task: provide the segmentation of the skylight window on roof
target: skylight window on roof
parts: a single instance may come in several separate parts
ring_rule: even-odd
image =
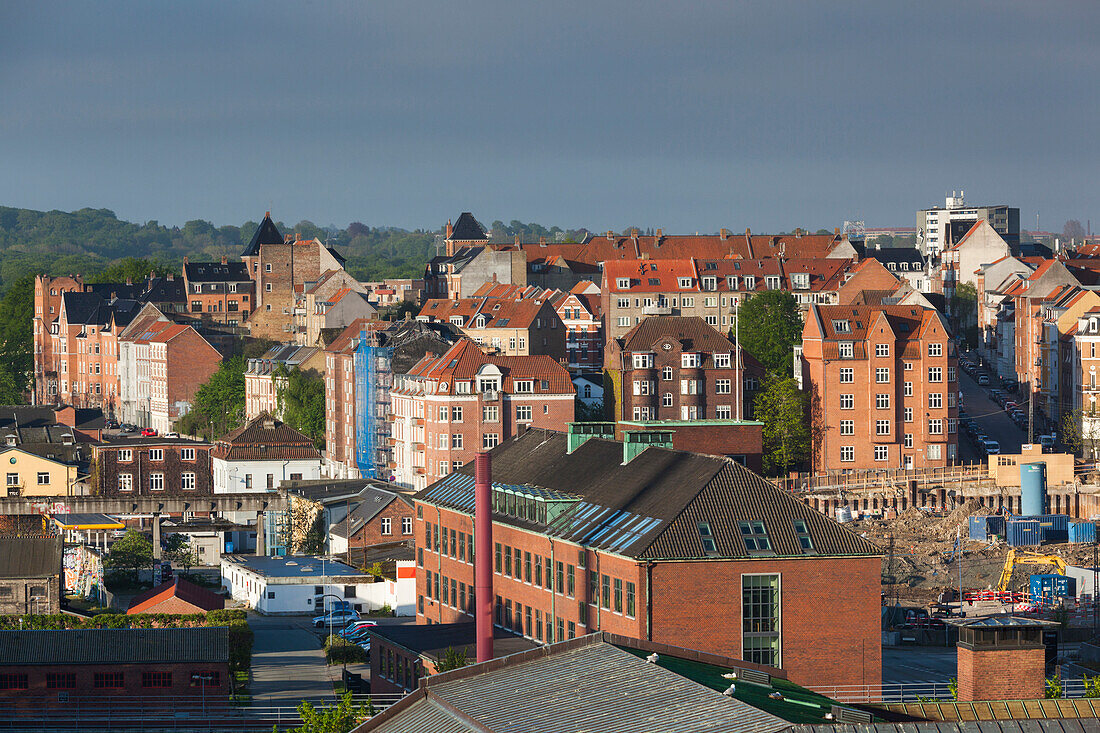
[[[717,270],[717,263],[715,262],[706,262],[705,265],[704,269],[707,270]]]
[[[796,519],[793,522],[794,529],[800,546],[804,553],[810,554],[815,552],[812,539],[805,521]]]
[[[751,554],[771,554],[773,551],[764,523],[759,521],[743,521],[739,523],[739,529],[747,551]]]
[[[710,526],[708,522],[698,522],[698,530],[704,551],[708,555],[717,553],[716,543]]]
[[[651,286],[659,286],[660,284],[660,279],[658,278],[648,278],[648,284]]]

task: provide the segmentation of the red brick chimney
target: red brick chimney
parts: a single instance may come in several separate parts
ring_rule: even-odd
[[[451,239],[453,232],[453,226],[450,218],[447,222],[445,229],[445,239]]]
[[[729,232],[726,228],[721,228],[719,234],[720,240],[725,241],[729,236]]]
[[[950,622],[960,630],[957,645],[957,663],[958,701],[963,702],[990,700],[1031,700],[1044,698],[1045,689],[1045,667],[1046,651],[1043,639],[1043,630],[1055,627],[1055,623],[1036,619],[1007,616],[981,617]]]
[[[227,263],[227,257],[223,255],[221,258],[221,263],[222,265],[226,265]]]
[[[491,468],[491,461],[488,452],[478,452],[475,458],[475,516],[474,521],[476,554],[475,559],[475,610],[476,632],[476,659],[479,664],[494,658],[493,645],[493,563]]]

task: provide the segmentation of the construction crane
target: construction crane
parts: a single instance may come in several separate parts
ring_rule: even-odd
[[[1017,564],[1040,565],[1054,565],[1058,574],[1065,575],[1067,566],[1063,559],[1055,555],[1044,555],[1036,553],[1018,553],[1014,547],[1008,552],[998,585],[998,591],[1008,591],[1014,569]]]

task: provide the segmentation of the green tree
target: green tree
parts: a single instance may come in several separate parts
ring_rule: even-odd
[[[128,529],[122,538],[112,544],[106,557],[104,563],[107,567],[119,570],[127,571],[135,578],[138,570],[152,567],[154,561],[152,544],[143,533],[135,529]]]
[[[190,569],[198,563],[198,558],[192,547],[188,536],[178,531],[169,535],[165,543],[164,557],[176,565],[183,568],[185,573],[189,573]]]
[[[761,362],[768,372],[788,376],[792,374],[793,347],[802,343],[802,322],[795,296],[790,292],[778,290],[767,290],[749,297],[739,308],[738,317],[740,322],[739,335],[742,348]]]
[[[764,390],[756,397],[754,412],[755,419],[763,422],[763,455],[765,472],[771,475],[782,475],[808,458],[810,450],[810,433],[806,416],[805,394],[798,389],[797,383],[793,378],[770,374],[766,377]]]
[[[458,649],[452,646],[450,646],[443,650],[437,665],[437,673],[449,671],[466,666],[470,663],[468,651],[464,648]]]
[[[34,279],[33,275],[24,275],[8,289],[0,303],[0,404],[10,405],[23,403],[30,384],[33,369],[32,334]]]
[[[325,442],[325,394],[324,381],[320,374],[314,370],[302,370],[296,367],[290,370],[281,365],[275,373],[275,382],[279,385],[277,389],[277,409],[282,420],[287,424],[311,438],[319,449],[323,449]]]
[[[950,302],[950,311],[957,324],[958,331],[957,335],[962,337],[967,346],[972,349],[977,347],[978,332],[977,327],[977,292],[975,286],[969,283],[963,283],[956,288]]]
[[[182,433],[201,436],[209,440],[217,439],[240,426],[243,422],[245,411],[245,382],[244,378],[245,362],[243,357],[236,356],[223,362],[218,369],[196,392],[192,410],[177,422],[177,429]]]
[[[364,705],[354,705],[351,693],[345,693],[336,706],[328,705],[316,706],[305,700],[297,708],[303,726],[287,729],[287,733],[348,733],[368,717],[368,708]],[[278,729],[275,725],[272,733],[278,733]]]

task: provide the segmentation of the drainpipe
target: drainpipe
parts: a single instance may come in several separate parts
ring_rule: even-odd
[[[437,521],[432,545],[437,558],[437,565],[436,582],[440,583],[441,589],[440,597],[445,593],[440,580],[441,576],[442,558],[442,551],[445,540],[442,536],[443,532],[441,525],[441,510],[437,505]],[[438,596],[435,600],[437,607],[437,623],[442,623],[442,601]],[[440,540],[438,547],[434,541],[435,536],[439,536]]]
[[[653,612],[651,587],[652,589],[652,571],[654,563],[650,560],[646,564],[646,641],[652,641],[652,622]]]
[[[601,583],[602,579],[600,571],[600,552],[595,552],[596,562],[596,581],[595,585],[596,617],[596,627],[594,631],[602,630],[601,622],[602,600],[602,587]]]
[[[556,594],[562,590],[557,587],[556,562],[555,557],[554,542],[552,538],[549,538],[550,546],[550,560],[552,577],[551,584],[551,619],[552,627],[555,631],[557,627],[556,604]],[[555,641],[561,641],[561,639],[557,639],[555,634]],[[552,630],[551,634],[555,633]]]

